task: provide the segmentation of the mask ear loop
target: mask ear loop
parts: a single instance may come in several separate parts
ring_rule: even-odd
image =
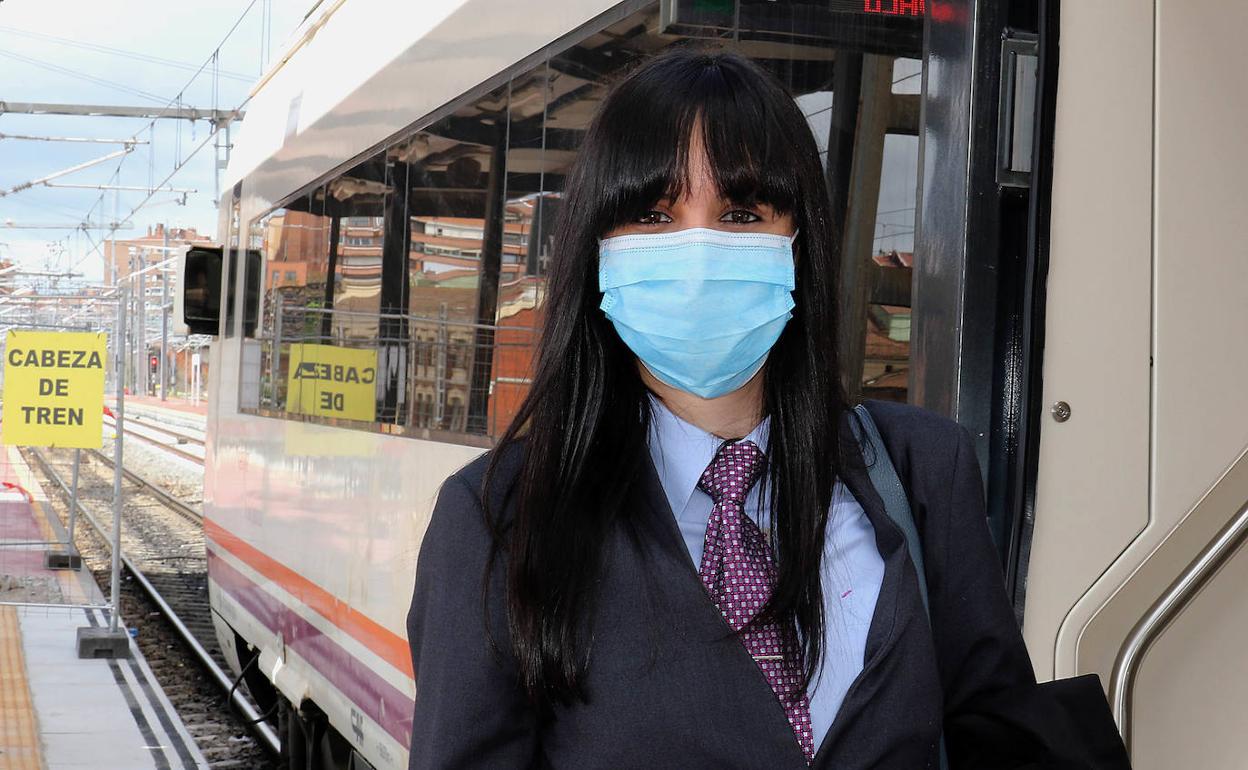
[[[793,256],[795,272],[795,281],[796,279],[796,265],[798,256],[796,250],[795,243],[797,236],[800,232],[800,228],[794,230],[794,233],[789,237],[790,252]]]

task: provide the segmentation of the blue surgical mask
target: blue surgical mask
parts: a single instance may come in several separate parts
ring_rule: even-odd
[[[795,275],[792,245],[795,236],[722,231],[708,228],[691,228],[672,232],[625,235],[599,240],[599,288],[604,295],[600,306],[626,344],[656,378],[669,385],[706,399],[736,391],[758,372],[792,314]]]

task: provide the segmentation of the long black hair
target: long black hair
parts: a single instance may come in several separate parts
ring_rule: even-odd
[[[835,234],[832,230],[828,196],[816,143],[802,113],[782,84],[751,60],[731,52],[677,48],[646,61],[613,86],[594,117],[568,177],[558,219],[532,388],[490,459],[483,489],[494,490],[499,461],[508,451],[520,452],[520,469],[501,503],[483,493],[487,521],[496,537],[489,569],[506,568],[508,630],[522,685],[535,702],[548,704],[581,698],[584,671],[589,664],[597,585],[609,533],[635,514],[629,503],[647,461],[648,398],[634,357],[599,308],[597,237],[644,214],[667,194],[675,198],[688,189],[690,132],[699,127],[714,183],[723,197],[742,205],[765,202],[797,224],[795,310],[763,368],[765,413],[771,417],[768,457],[774,520],[771,537],[778,560],[778,579],[765,616],[795,619],[805,639],[803,658],[807,684],[822,654],[824,625],[820,569],[827,515],[841,458],[838,427],[846,407],[837,358]]]

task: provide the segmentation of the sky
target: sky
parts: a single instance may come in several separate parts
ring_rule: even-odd
[[[272,60],[280,56],[291,36],[316,0],[127,0],[121,4],[79,0],[0,0],[0,101],[160,107],[173,103],[180,93],[182,105],[230,110],[240,104]],[[124,145],[16,140],[11,135],[112,139],[138,138],[142,142],[129,154],[53,180],[57,183],[143,187],[168,186],[195,190],[181,206],[181,195],[158,192],[129,219],[132,228],[117,232],[120,238],[139,236],[158,223],[191,228],[216,237],[213,142],[186,160],[212,131],[207,122],[43,115],[0,114],[0,171],[0,192],[122,149]],[[88,220],[103,224],[125,216],[145,199],[148,193],[38,187],[0,196],[0,258],[12,259],[25,269],[81,272],[81,281],[99,281],[103,262],[95,245],[109,232],[65,229],[17,229],[7,225],[72,225]],[[211,65],[196,73],[212,56],[218,49],[215,79]],[[168,181],[163,182],[181,161],[187,164]]]

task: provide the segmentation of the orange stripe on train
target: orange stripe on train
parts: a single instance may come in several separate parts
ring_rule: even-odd
[[[295,597],[410,678],[414,678],[409,646],[406,639],[381,625],[298,573],[263,553],[236,535],[210,520],[205,519],[204,526],[206,535],[233,555]]]

